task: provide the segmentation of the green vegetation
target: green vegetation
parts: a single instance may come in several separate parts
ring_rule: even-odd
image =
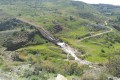
[[[9,0],[11,1],[1,1],[1,6],[0,6],[3,11],[10,14],[11,15],[22,18],[31,22],[37,24],[44,26],[44,28],[51,32],[54,36],[64,41],[69,43],[72,46],[85,53],[88,53],[83,50],[87,50],[89,48],[83,47],[82,48],[81,43],[78,43],[79,39],[83,38],[92,34],[97,34],[98,32],[102,32],[107,30],[108,29],[103,26],[99,25],[96,24],[103,24],[105,19],[107,19],[104,15],[99,12],[91,5],[86,4],[86,3],[74,1],[67,0],[65,1],[54,0],[44,1],[34,1],[32,0],[28,2],[27,0],[23,1],[13,1]],[[47,42],[37,35],[35,35],[34,38],[29,44],[31,44],[31,43],[33,40],[34,44],[43,44]],[[98,58],[97,56],[91,58],[96,58],[95,60],[92,60],[89,57],[88,60],[92,61],[102,62],[103,61],[97,60]],[[99,57],[99,58],[100,59],[104,60],[103,58]],[[97,52],[95,52],[98,54],[101,54]],[[31,12],[33,13],[30,13]]]
[[[114,51],[114,55],[112,54],[110,54],[108,58],[109,62],[107,65],[108,71],[109,73],[115,76],[120,77],[120,73],[119,75],[120,70],[119,65],[120,67],[120,51],[119,50],[115,52]]]
[[[3,64],[3,60],[4,59],[0,58],[0,68]]]
[[[35,55],[33,54],[38,54],[42,57],[39,58],[47,60],[48,59],[60,58],[65,59],[66,58],[65,53],[58,48],[57,49],[54,45],[50,44],[47,44],[43,45],[33,46],[29,47],[31,46],[21,49],[24,51],[26,51],[21,53],[25,53],[26,52],[31,54]],[[52,46],[51,47],[51,45],[52,45]]]
[[[120,76],[118,71],[119,71],[118,66],[115,65],[120,63],[119,62],[119,57],[116,57],[116,51],[118,51],[120,47],[120,22],[119,24],[120,18],[120,7],[118,6],[109,5],[105,4],[97,4],[95,5],[87,4],[83,2],[74,1],[70,0],[0,0],[0,48],[5,47],[13,52],[15,51],[17,53],[9,55],[10,55],[10,60],[14,61],[8,64],[2,62],[4,61],[1,57],[0,60],[0,67],[1,69],[1,66],[4,71],[9,71],[13,69],[13,65],[18,66],[20,62],[20,64],[31,64],[30,68],[34,68],[36,70],[28,70],[24,71],[24,75],[23,75],[19,77],[24,77],[30,80],[46,80],[50,78],[49,74],[50,75],[55,78],[57,73],[61,74],[65,76],[74,76],[81,77],[88,68],[88,66],[81,66],[74,61],[71,60],[69,61],[66,60],[67,56],[67,54],[61,50],[61,49],[44,38],[40,33],[33,25],[30,25],[19,20],[17,20],[17,18],[21,18],[26,21],[28,21],[31,23],[42,26],[43,28],[47,30],[54,36],[62,41],[66,42],[67,43],[78,51],[76,54],[79,58],[87,60],[92,62],[96,62],[102,64],[108,64],[109,66],[108,70],[114,70],[111,74],[118,77]],[[79,41],[82,39],[86,37],[95,35],[96,34],[103,33],[110,30],[108,29],[110,28],[114,30],[111,32],[94,37],[89,38],[82,41]],[[88,74],[89,78],[83,76],[84,80],[90,79],[92,80],[95,78]],[[102,74],[98,77],[102,80],[106,79],[106,75]],[[1,54],[2,57],[6,57],[5,55]],[[110,54],[111,55],[112,53],[113,57],[111,58]],[[107,21],[108,25],[104,23],[106,23]],[[9,52],[5,52],[3,53],[7,53]]]
[[[35,68],[34,72],[29,71],[25,73],[25,77],[34,78],[36,78],[41,79],[42,77],[41,76],[43,75],[43,79],[44,77],[45,79],[46,80],[50,77],[46,76],[46,78],[45,75],[53,74],[58,74],[56,73],[60,72],[58,73],[66,76],[70,76],[75,75],[79,76],[83,74],[83,70],[88,67],[83,66],[79,66],[77,63],[69,61],[65,61],[66,57],[66,55],[62,50],[57,47],[54,46],[56,45],[50,44],[44,44],[46,45],[31,46],[20,49],[18,51],[20,54],[18,56],[20,59],[21,60],[25,62],[31,63]],[[43,74],[45,73],[45,74],[44,76]]]

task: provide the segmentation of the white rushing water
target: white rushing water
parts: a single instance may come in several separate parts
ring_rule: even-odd
[[[75,60],[79,60],[77,56],[74,54],[76,53],[74,49],[73,49],[68,45],[63,42],[58,42],[57,45],[58,45],[67,53],[72,55],[75,59]]]
[[[65,52],[69,54],[73,57],[74,57],[76,61],[77,61],[81,64],[84,64],[88,65],[92,64],[88,61],[79,59],[75,54],[77,51],[72,48],[67,44],[63,42],[57,42],[57,45],[61,47]]]

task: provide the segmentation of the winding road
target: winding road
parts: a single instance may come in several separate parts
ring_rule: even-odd
[[[110,30],[103,32],[93,35],[86,37],[83,38],[78,41],[82,41],[86,39],[87,39],[98,36],[108,33],[112,32],[114,30],[112,28],[108,27],[106,27]]]

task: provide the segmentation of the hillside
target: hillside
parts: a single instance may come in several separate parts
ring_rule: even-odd
[[[119,68],[115,68],[120,66],[119,60],[120,52],[119,47],[120,49],[120,28],[119,24],[120,7],[112,5],[104,4],[89,4],[82,2],[78,1],[66,0],[0,0],[0,37],[1,35],[0,42],[0,74],[0,79],[11,80],[50,80],[55,80],[56,77],[58,77],[58,74],[64,75],[68,80],[94,80],[95,78],[98,80],[105,80],[111,75],[116,76],[114,77],[119,77]],[[81,63],[91,63],[86,65]],[[113,72],[107,72],[111,70],[112,68]],[[111,66],[114,64],[116,66]]]
[[[93,5],[96,9],[105,15],[108,16],[111,23],[117,25],[117,26],[120,25],[119,23],[120,19],[120,6],[116,6],[107,4],[97,4]]]

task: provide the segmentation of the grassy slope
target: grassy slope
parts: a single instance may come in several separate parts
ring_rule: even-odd
[[[0,43],[1,47],[4,43],[5,44],[9,46],[10,45],[5,43],[5,42],[11,40],[12,38],[12,41],[16,41],[16,39],[19,43],[19,40],[23,40],[27,38],[25,37],[28,37],[29,38],[26,44],[23,45],[23,47],[27,46],[31,45],[31,46],[30,48],[29,46],[28,49],[28,54],[29,52],[30,51],[34,51],[39,50],[41,54],[43,53],[42,57],[45,58],[43,57],[47,57],[52,56],[53,59],[54,57],[58,59],[59,58],[66,58],[66,55],[65,54],[61,54],[63,53],[62,50],[59,49],[54,46],[56,45],[49,44],[51,43],[46,40],[40,35],[36,31],[33,27],[32,29],[31,26],[26,24],[22,22],[16,21],[16,20],[11,18],[11,19],[2,20],[0,26],[1,26],[0,29],[2,29],[2,32],[1,30],[0,35],[1,36]],[[3,28],[3,26],[8,27],[7,29],[5,28]],[[35,45],[37,44],[39,46],[33,46],[32,45]],[[29,35],[27,36],[27,34],[31,34]],[[24,31],[21,30],[25,29],[24,30]],[[11,47],[13,46],[12,44]],[[7,30],[8,29],[10,30]],[[26,49],[27,47],[25,48]]]
[[[26,20],[31,21],[37,24],[39,24],[43,26],[47,29],[53,33],[53,35],[64,41],[69,43],[70,45],[79,50],[82,50],[86,53],[85,56],[79,56],[93,62],[97,62],[102,63],[107,61],[107,57],[108,58],[110,53],[114,54],[114,52],[119,50],[120,46],[120,32],[116,30],[114,30],[114,32],[99,36],[95,38],[91,38],[87,40],[80,42],[78,38],[81,37],[82,37],[92,32],[96,33],[106,31],[106,28],[105,30],[103,29],[96,30],[96,29],[92,24],[100,22],[101,23],[103,23],[106,18],[100,13],[93,8],[91,7],[93,6],[83,3],[73,3],[68,1],[70,0],[56,0],[58,1],[47,0],[42,3],[36,4],[38,5],[37,8],[34,8],[35,2],[32,0],[28,2],[26,0],[22,2],[23,1],[16,1],[12,3],[14,4],[7,3],[5,3],[11,0],[8,0],[8,1],[1,3],[0,8],[4,11],[13,16],[21,17],[22,18]],[[22,48],[17,51],[21,54],[19,54],[19,58],[23,60],[24,62],[33,63],[37,63],[42,60],[43,66],[51,70],[51,68],[54,69],[61,74],[66,75],[64,72],[64,66],[68,68],[68,67],[71,62],[70,63],[64,60],[65,58],[66,60],[66,54],[60,49],[54,45],[48,42],[49,43],[45,43],[38,45],[33,45],[25,47]],[[62,25],[63,29],[64,30],[58,33],[54,33],[54,28],[55,24],[52,22],[56,22],[58,24]],[[39,38],[37,34],[37,37],[34,37],[35,43],[42,40],[44,43],[44,39],[39,35]],[[4,36],[1,40],[0,42],[3,41],[2,39],[7,37],[0,32],[0,36]],[[3,63],[1,59],[0,60],[0,68],[1,66],[1,62]],[[70,17],[74,18],[72,19],[74,20],[70,20]],[[87,13],[89,14],[84,15],[82,14]],[[12,31],[10,35],[9,33],[10,37],[11,37]],[[6,36],[8,34],[7,32]],[[40,63],[38,66],[40,65],[41,67]]]
[[[101,31],[102,31],[102,29],[98,30],[94,30],[96,29],[92,26],[92,27],[89,25],[96,23],[103,23],[106,18],[105,16],[104,16],[99,12],[92,6],[91,5],[80,2],[75,2],[68,0],[48,0],[41,2],[36,2],[32,0],[28,2],[28,0],[22,1],[16,1],[9,3],[8,2],[12,0],[10,0],[8,1],[1,2],[0,8],[11,15],[23,18],[24,19],[28,20],[40,25],[44,26],[44,28],[48,29],[55,36],[70,44],[74,47],[78,49],[82,49],[81,48],[88,54],[92,55],[93,56],[88,56],[87,59],[94,62],[101,62],[107,59],[105,58],[107,57],[102,57],[99,55],[97,54],[101,54],[101,50],[103,49],[105,50],[105,54],[107,54],[111,51],[109,49],[105,47],[106,45],[104,44],[103,46],[95,45],[93,44],[97,43],[98,44],[107,39],[101,38],[98,41],[94,39],[91,40],[91,39],[86,42],[79,42],[78,36],[79,37],[80,37],[90,33],[90,32],[94,32],[97,33]],[[54,33],[54,27],[57,23],[58,24],[62,25],[63,29],[64,30],[58,33]],[[114,47],[115,46],[119,46],[119,43],[112,43]],[[115,50],[114,48],[113,52]],[[71,18],[72,16],[72,20]]]
[[[32,64],[32,63],[36,64],[41,61],[42,61],[43,65],[42,63],[43,69],[45,66],[45,70],[47,68],[52,68],[49,70],[54,69],[58,69],[59,71],[57,72],[60,72],[61,70],[61,74],[62,74],[61,67],[68,62],[63,59],[66,59],[66,54],[60,49],[46,40],[40,35],[38,34],[34,28],[30,29],[30,25],[26,25],[25,23],[21,23],[14,21],[12,21],[12,17],[10,20],[6,18],[4,19],[6,20],[1,19],[1,23],[5,23],[2,27],[5,26],[9,25],[9,30],[3,29],[2,30],[1,32],[0,30],[0,50],[2,53],[0,53],[0,65],[0,70],[3,70],[3,74],[2,72],[3,75],[5,71],[6,72],[5,75],[7,75],[6,73],[10,71],[12,69],[14,69],[14,67],[30,63]],[[24,48],[23,48],[19,50],[18,49],[16,53],[19,53],[17,60],[13,61],[9,60],[9,62],[5,60],[2,60],[1,56],[2,58],[3,56],[1,54],[3,54],[2,48],[2,46],[5,42],[6,41],[10,39],[14,39],[15,40],[19,38],[18,36],[19,34],[23,35],[24,32],[28,32],[30,33],[34,32],[34,37],[32,37],[32,40],[28,42],[28,43],[24,45]],[[23,79],[23,75],[21,78],[21,73],[24,71],[20,71],[19,76],[20,76],[20,80]],[[50,77],[52,76],[54,77],[55,73],[54,75],[50,75],[54,73],[51,72],[49,75]],[[9,53],[6,50],[4,53],[5,54],[11,54]],[[48,72],[46,72],[45,75],[48,75]],[[25,31],[20,31],[23,30],[24,27]],[[41,67],[41,66],[39,63],[38,66]],[[29,47],[25,47],[25,45],[26,45]],[[25,38],[23,36],[23,38],[21,40]],[[34,76],[30,76],[31,78]],[[38,43],[37,44],[37,45],[34,44]],[[9,68],[10,66],[12,68]],[[35,76],[38,77],[38,76],[39,75]],[[9,67],[7,67],[8,65]],[[63,67],[62,69],[64,69]],[[10,24],[7,24],[8,23]],[[17,24],[14,24],[15,23]],[[1,29],[1,26],[0,28]],[[12,54],[12,51],[11,52]],[[14,57],[14,54],[13,55]],[[56,67],[57,65],[57,68]]]

